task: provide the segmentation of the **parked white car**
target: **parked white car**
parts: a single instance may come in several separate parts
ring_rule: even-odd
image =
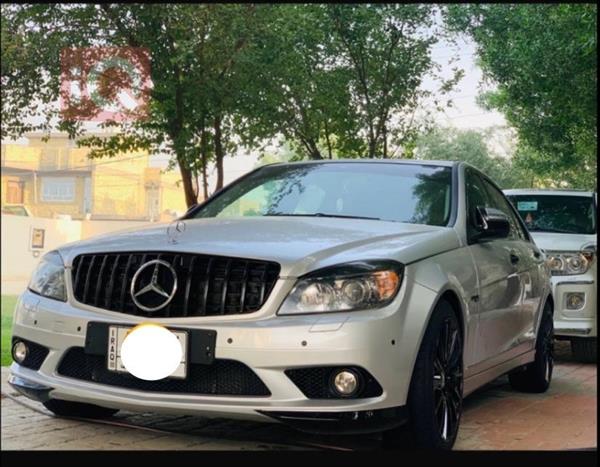
[[[455,444],[464,396],[506,372],[516,390],[546,392],[552,378],[553,306],[547,265],[515,209],[491,180],[464,162],[357,160],[276,164],[255,169],[174,223],[111,234],[67,245],[46,255],[17,304],[12,339],[11,385],[59,415],[106,417],[122,409],[276,421],[314,432],[331,433],[382,431],[387,444],[409,439],[419,447],[449,449]],[[124,359],[124,342],[146,321],[170,330],[161,333],[172,342],[171,331],[182,346],[172,371],[161,379],[138,378]],[[159,362],[142,353],[137,361],[152,366]]]
[[[553,293],[555,300],[554,320],[555,334],[557,338],[570,340],[574,356],[579,360],[586,362],[596,362],[597,355],[597,193],[581,191],[518,189],[504,192],[518,210],[538,246],[546,252],[551,269]]]

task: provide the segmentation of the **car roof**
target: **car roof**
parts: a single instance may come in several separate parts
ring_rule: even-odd
[[[326,164],[349,163],[363,163],[374,164],[383,163],[402,164],[423,165],[427,165],[445,167],[452,167],[459,164],[459,161],[431,160],[403,159],[368,159],[361,158],[357,159],[346,159],[324,160],[306,160],[291,162],[280,162],[266,165],[264,166],[283,165],[292,165],[315,164]]]
[[[507,195],[550,195],[573,196],[586,196],[593,197],[595,193],[590,191],[583,190],[565,189],[508,189],[502,191]]]

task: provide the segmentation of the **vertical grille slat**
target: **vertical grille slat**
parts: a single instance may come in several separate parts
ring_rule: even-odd
[[[96,257],[97,256],[92,256],[87,271],[85,278],[85,282],[83,294],[83,300],[81,300],[85,303],[87,298],[91,281],[91,276],[92,270]]]
[[[243,275],[242,280],[242,284],[240,294],[240,306],[239,308],[240,312],[243,312],[245,304],[245,300],[246,290],[247,284],[248,272],[250,265],[250,264],[247,260],[245,263]]]
[[[98,303],[101,290],[102,290],[103,274],[107,262],[108,256],[109,255],[104,255],[99,272],[97,285],[94,298],[94,306],[98,306]]]
[[[189,310],[189,306],[190,292],[192,281],[194,265],[195,266],[196,256],[191,257],[187,274],[185,293],[184,303],[183,310],[183,316],[188,316]]]
[[[208,294],[210,286],[210,275],[213,263],[213,258],[210,258],[207,265],[206,274],[204,281],[203,294],[202,298],[201,315],[207,315],[207,308]]]
[[[73,284],[73,288],[75,291],[79,289],[78,288],[80,284],[80,280],[81,272],[83,268],[83,256],[77,256],[73,262],[74,269],[73,270],[74,275]]]
[[[170,302],[166,308],[166,317],[170,317],[172,308],[177,299],[177,293]],[[180,260],[181,256],[182,255],[175,255],[172,261],[170,262],[172,266],[175,270],[177,272],[179,268],[178,267],[178,261]]]
[[[265,264],[264,267],[263,271],[261,275],[261,281],[259,298],[259,302],[263,304],[266,289],[266,285],[265,281],[267,273],[267,267]]]
[[[131,265],[132,259],[135,255],[129,255],[127,261],[126,267],[125,268],[121,287],[120,296],[120,302],[119,311],[123,311],[125,306],[125,295],[127,290],[128,274]]]
[[[251,313],[260,309],[268,297],[279,275],[280,267],[277,263],[254,260],[187,253],[159,252],[118,252],[80,255],[74,258],[71,272],[75,299],[81,303],[95,306],[122,313],[147,317],[185,317],[208,316]],[[133,277],[143,264],[156,258],[171,264],[176,273],[178,285],[175,293],[169,304],[153,311],[143,310],[136,305],[131,296],[130,287]],[[169,281],[167,269],[159,270],[158,280],[163,287]],[[149,276],[142,274],[139,280],[142,287],[149,283]]]
[[[120,255],[116,255],[111,272],[109,279],[108,285],[106,290],[104,307],[110,309],[111,301],[114,288],[115,276],[118,265],[120,259]]]
[[[221,297],[220,309],[220,313],[222,316],[225,312],[225,308],[227,295],[228,283],[231,267],[232,260],[228,259],[226,263],[225,269],[224,280],[222,288]]]

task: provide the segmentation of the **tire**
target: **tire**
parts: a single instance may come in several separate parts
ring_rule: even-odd
[[[541,322],[536,341],[535,358],[533,362],[513,372],[509,373],[509,381],[513,389],[523,392],[534,393],[541,393],[546,392],[550,385],[552,378],[554,360],[553,355],[554,344],[552,308],[548,301],[544,308]]]
[[[384,447],[403,447],[410,446],[422,449],[435,449],[448,450],[453,447],[458,431],[462,409],[463,381],[463,346],[460,326],[452,307],[447,302],[443,301],[436,306],[422,341],[413,372],[408,398],[409,421],[407,426],[383,432]]]
[[[580,362],[587,363],[597,363],[597,338],[575,338],[571,340],[571,346],[572,352],[576,360]]]
[[[46,408],[58,416],[71,417],[76,417],[96,419],[107,418],[111,417],[119,411],[118,409],[112,409],[90,404],[55,399],[51,399],[43,403]]]

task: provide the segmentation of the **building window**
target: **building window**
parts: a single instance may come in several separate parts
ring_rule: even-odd
[[[7,193],[6,202],[9,204],[24,204],[24,182],[20,181],[8,181],[7,186]]]
[[[42,180],[42,201],[47,202],[70,202],[74,201],[75,195],[75,178],[66,178],[44,177]]]

